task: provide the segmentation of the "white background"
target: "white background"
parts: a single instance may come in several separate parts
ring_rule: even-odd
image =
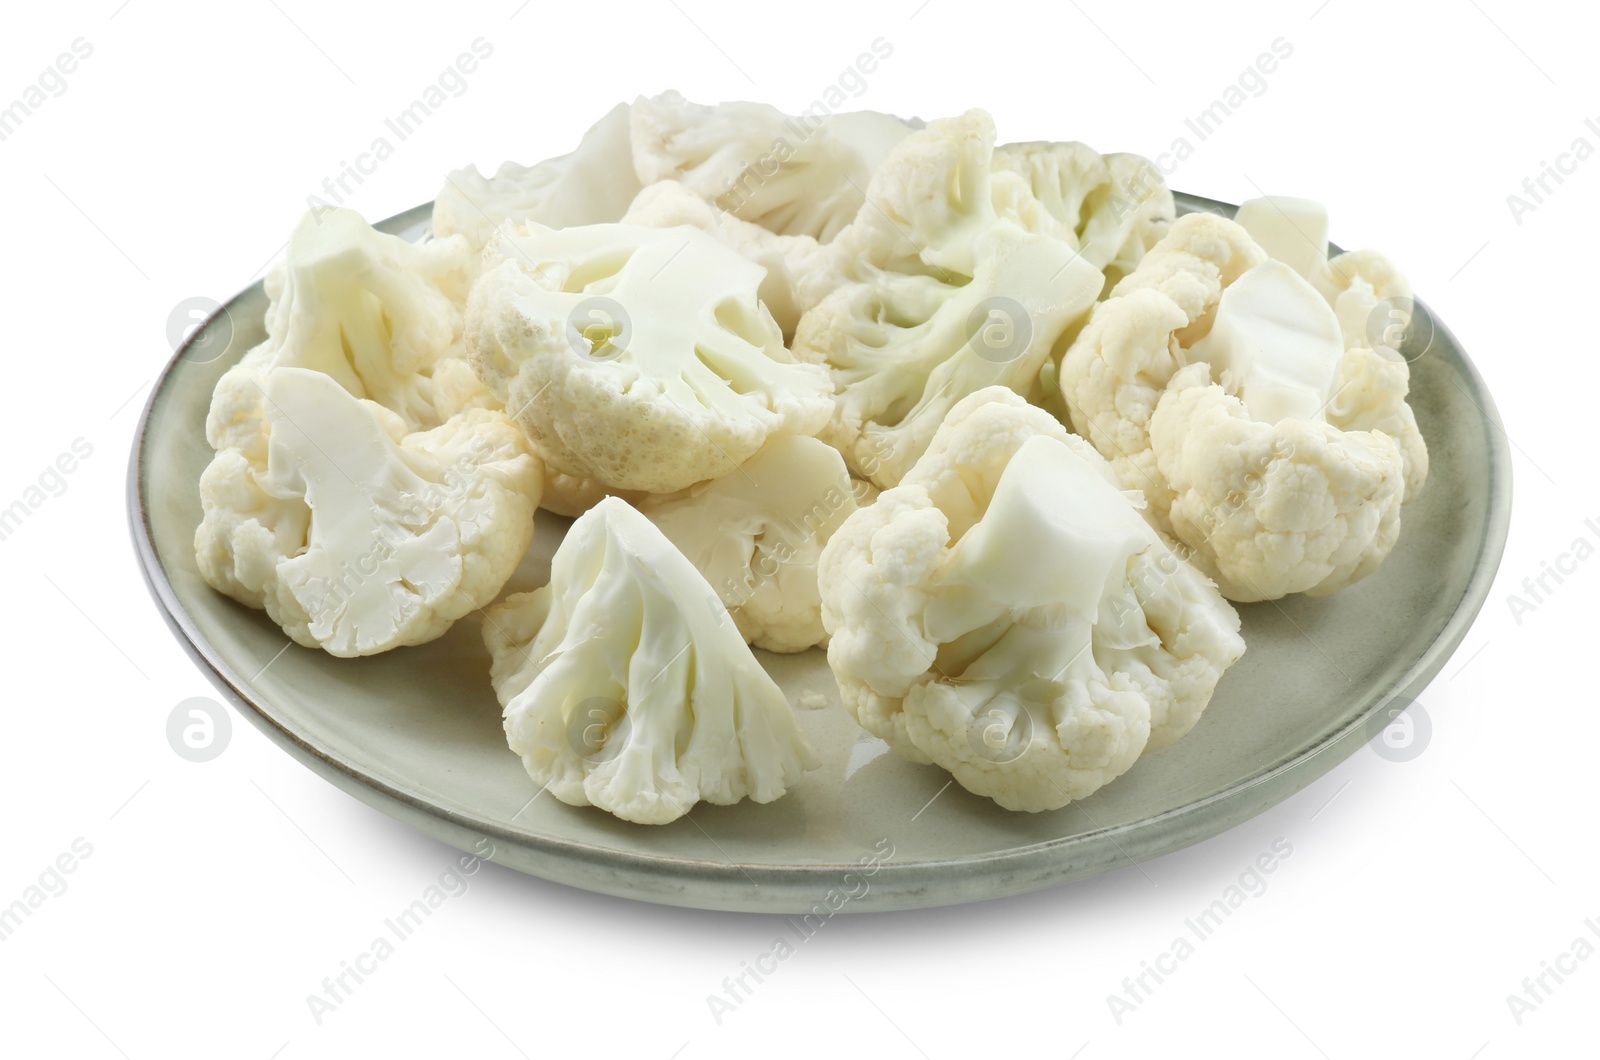
[[[0,38],[0,101],[12,99],[79,36],[94,53],[0,148],[6,379],[0,507],[17,498],[78,437],[94,452],[0,550],[8,638],[0,905],[11,902],[80,836],[93,852],[0,949],[0,1047],[7,1055],[268,1057],[410,1055],[698,1057],[775,1055],[994,1056],[1029,1043],[1039,1056],[1592,1056],[1600,959],[1587,960],[1518,1024],[1506,1002],[1600,917],[1600,862],[1592,842],[1599,733],[1593,678],[1599,560],[1589,560],[1519,623],[1506,598],[1600,519],[1595,487],[1594,195],[1600,160],[1587,160],[1519,224],[1505,200],[1581,135],[1600,148],[1593,37],[1577,8],[1497,0],[1421,5],[1340,0],[1241,5],[1203,16],[1197,4],[793,3],[781,23],[749,4],[680,0],[620,7],[518,1],[342,7],[292,0],[215,4],[108,1],[18,8]],[[779,934],[775,919],[657,908],[565,889],[488,865],[320,1026],[306,1003],[456,856],[320,781],[236,717],[231,743],[216,761],[193,765],[168,748],[164,724],[177,702],[215,694],[168,634],[138,578],[125,528],[123,481],[131,432],[167,346],[172,307],[195,295],[224,300],[260,274],[317,188],[480,35],[494,54],[348,201],[373,220],[430,198],[449,167],[555,155],[618,99],[675,86],[697,101],[748,97],[802,110],[877,36],[894,46],[858,105],[927,118],[987,106],[1005,139],[1057,138],[1155,155],[1279,36],[1294,54],[1170,179],[1175,187],[1234,202],[1267,189],[1329,203],[1336,242],[1386,249],[1467,346],[1497,397],[1514,450],[1516,517],[1498,584],[1463,648],[1421,700],[1433,730],[1423,754],[1401,764],[1364,750],[1276,809],[1200,846],[1071,887],[963,908],[835,919],[718,1026],[705,1000]],[[1106,1002],[1278,838],[1293,848],[1255,897],[1119,1025]]]

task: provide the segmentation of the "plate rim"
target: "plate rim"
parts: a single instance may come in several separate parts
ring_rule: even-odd
[[[633,851],[513,829],[445,806],[391,776],[376,774],[287,726],[198,630],[159,559],[147,504],[147,440],[155,413],[191,343],[217,317],[264,286],[260,278],[225,301],[173,353],[156,378],[133,435],[126,482],[128,525],[140,571],[159,612],[187,654],[240,714],[292,756],[343,791],[463,851],[474,851],[476,838],[502,841],[524,856],[488,857],[532,875],[595,892],[666,904],[727,911],[804,912],[846,872],[859,871],[858,863],[748,864]],[[1320,778],[1365,743],[1370,720],[1396,698],[1416,695],[1437,675],[1465,637],[1488,598],[1508,538],[1512,505],[1512,470],[1509,446],[1497,407],[1477,367],[1446,324],[1419,298],[1435,329],[1443,333],[1458,358],[1468,397],[1479,410],[1488,440],[1488,505],[1472,573],[1448,621],[1410,667],[1344,728],[1256,770],[1230,786],[1151,816],[994,852],[930,859],[879,862],[865,898],[842,907],[851,912],[949,905],[1042,889],[1182,849],[1235,827]],[[431,218],[431,200],[372,224],[377,230],[399,234]],[[1235,205],[1174,190],[1181,213],[1202,210],[1232,216]],[[1108,842],[1116,850],[1112,856],[1073,862],[1072,853]],[[609,880],[580,879],[579,867],[609,869],[618,875]],[[1218,804],[1235,806],[1239,814],[1209,814]],[[958,885],[1003,880],[1003,884],[978,890]]]

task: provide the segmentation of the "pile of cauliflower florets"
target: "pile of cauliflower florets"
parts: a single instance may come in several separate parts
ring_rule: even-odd
[[[1409,284],[1389,261],[1372,250],[1328,256],[1325,212],[1303,199],[1254,199],[1231,220],[1206,212],[1177,217],[1172,196],[1149,160],[1068,143],[997,144],[992,119],[980,110],[926,124],[869,112],[792,117],[760,104],[696,105],[673,93],[617,106],[568,155],[484,177],[472,168],[449,174],[434,207],[431,238],[415,244],[374,230],[352,210],[316,209],[301,221],[268,281],[267,337],[218,383],[205,430],[216,455],[200,481],[199,569],[211,586],[266,613],[300,644],[354,657],[433,640],[466,615],[480,614],[510,748],[560,801],[662,824],[705,802],[773,801],[818,763],[784,694],[750,648],[792,653],[825,646],[846,710],[905,759],[946,768],[962,786],[1009,809],[1041,812],[1085,797],[1190,730],[1244,646],[1234,602],[1333,592],[1372,572],[1396,543],[1402,506],[1424,485],[1428,455],[1407,400]],[[543,589],[498,599],[532,541],[538,507],[570,519]],[[561,534],[564,520],[541,516],[539,534]]]

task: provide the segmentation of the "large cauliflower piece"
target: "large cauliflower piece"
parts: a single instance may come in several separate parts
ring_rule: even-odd
[[[474,286],[468,308],[466,343],[475,369],[532,439],[540,454],[557,473],[592,480],[604,489],[667,493],[730,473],[775,434],[816,434],[831,413],[830,382],[822,367],[798,363],[784,345],[780,329],[756,296],[764,270],[703,232],[685,227],[663,229],[617,224],[555,230],[536,225],[500,237],[489,253],[500,258]]]
[[[812,437],[784,435],[771,439],[762,450],[731,474],[673,496],[640,500],[639,509],[682,551],[717,592],[745,639],[755,647],[786,653],[801,651],[824,642],[816,567],[822,546],[856,507],[856,490],[838,451]]]
[[[374,230],[351,209],[308,211],[291,234],[284,261],[267,273],[266,339],[219,379],[206,423],[207,437],[214,449],[238,449],[256,460],[264,459],[266,424],[262,401],[267,373],[278,367],[304,368],[327,374],[352,395],[377,402],[401,417],[411,431],[437,426],[452,413],[473,403],[470,373],[461,373],[461,312],[475,265],[465,242],[458,238],[414,243]]]
[[[431,228],[436,236],[461,235],[476,251],[485,247],[497,231],[522,222],[535,222],[555,228],[618,221],[640,188],[632,160],[630,107],[620,103],[584,134],[576,151],[529,166],[505,162],[493,177],[486,178],[473,166],[451,172],[434,203]]]
[[[1391,350],[1375,351],[1341,319],[1360,315],[1357,307],[1335,312],[1339,296],[1321,293],[1285,262],[1270,259],[1241,226],[1210,214],[1184,216],[1094,313],[1063,359],[1059,385],[1075,426],[1110,460],[1124,483],[1145,493],[1151,523],[1179,539],[1190,556],[1235,601],[1274,599],[1293,592],[1331,593],[1373,571],[1395,544],[1408,470],[1426,473],[1426,453],[1405,400],[1405,363]],[[1351,262],[1352,301],[1376,299]]]
[[[872,111],[790,116],[764,103],[732,102],[711,106],[692,103],[674,91],[654,97],[637,99],[632,107],[632,153],[638,180],[646,186],[665,180],[677,181],[718,209],[782,235],[806,236],[825,243],[854,218],[874,171],[894,146],[911,132],[915,125]]]
[[[1176,555],[1139,514],[1105,460],[1051,416],[1005,388],[990,388],[964,398],[903,482],[848,518],[824,549],[818,567],[829,656],[844,702],[860,723],[909,760],[940,764],[966,788],[1012,810],[1042,811],[1084,798],[1128,769],[1142,752],[1167,746],[1194,726],[1222,674],[1244,652],[1237,615],[1205,577]]]
[[[836,289],[802,317],[793,342],[796,357],[828,366],[833,382],[836,407],[824,437],[843,452],[852,470],[881,486],[893,486],[920,457],[952,406],[971,393],[996,384],[1027,394],[1054,349],[1065,344],[1102,290],[1102,273],[1079,253],[1075,241],[1027,230],[995,203],[992,119],[979,110],[958,118],[936,121],[905,139],[876,173],[857,221],[829,247],[851,257],[854,281]]]
[[[757,662],[707,581],[650,522],[619,498],[607,498],[574,522],[553,560],[549,586],[512,597],[485,614],[484,637],[493,658],[491,677],[503,709],[506,738],[534,781],[571,806],[594,805],[633,823],[664,824],[684,815],[700,800],[729,805],[747,797],[761,804],[775,800],[819,762],[798,728],[785,695]]]
[[[211,586],[269,614],[296,642],[347,658],[434,640],[458,618],[491,602],[522,558],[531,538],[542,472],[520,431],[501,413],[472,408],[427,431],[411,433],[401,417],[380,405],[352,396],[332,375],[285,366],[266,373],[262,402],[266,416],[265,453],[261,460],[236,447],[221,450],[201,478],[203,518],[195,538],[199,569]]]

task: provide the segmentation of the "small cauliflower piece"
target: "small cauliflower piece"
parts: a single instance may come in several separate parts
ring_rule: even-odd
[[[946,767],[962,786],[1009,809],[1040,812],[1086,797],[1127,770],[1142,752],[1166,746],[1193,728],[1224,670],[1244,653],[1237,615],[1205,577],[1184,561],[1146,523],[1104,459],[1050,415],[1005,388],[988,388],[959,401],[923,458],[900,483],[848,518],[822,551],[819,575],[829,656],[844,702],[860,723],[903,757]]]
[[[1265,196],[1241,202],[1233,218],[1272,259],[1287,264],[1301,277],[1311,279],[1328,261],[1328,215],[1325,207],[1313,200],[1286,196]]]
[[[677,181],[665,180],[642,189],[622,219],[624,223],[666,228],[684,225],[699,229],[766,270],[757,295],[788,337],[792,337],[801,314],[844,281],[834,261],[810,235],[780,235],[717,208]]]
[[[632,150],[638,181],[646,186],[665,180],[677,181],[718,209],[780,235],[805,236],[826,243],[855,217],[870,178],[887,153],[915,127],[892,116],[870,111],[789,116],[764,103],[732,102],[711,106],[692,103],[671,91],[635,101],[632,108]]]
[[[831,386],[824,368],[797,362],[783,343],[781,330],[756,296],[763,270],[702,232],[684,227],[661,229],[619,224],[555,230],[532,224],[523,233],[502,236],[490,253],[500,258],[475,285],[468,307],[466,342],[474,368],[528,434],[545,461],[558,473],[591,480],[607,491],[673,492],[730,473],[775,434],[816,434],[831,413]]]
[[[744,638],[755,647],[782,653],[799,652],[824,642],[816,568],[822,546],[856,507],[855,491],[841,455],[817,438],[784,435],[772,438],[760,451],[731,474],[678,495],[640,501],[640,509],[687,558],[716,590]]]
[[[492,178],[483,177],[474,165],[450,173],[434,203],[431,228],[436,236],[461,235],[475,251],[483,249],[499,229],[530,221],[557,228],[618,221],[640,188],[632,160],[629,105],[620,103],[583,135],[577,150],[527,167],[506,161]]]
[[[342,657],[367,655],[436,639],[457,619],[493,600],[520,561],[531,539],[542,471],[521,433],[501,412],[467,409],[431,430],[411,433],[401,417],[380,405],[351,396],[330,374],[285,366],[267,372],[262,400],[267,423],[264,460],[234,448],[220,451],[201,478],[202,521],[195,534],[200,572],[213,587],[267,613],[297,642]]]
[[[439,403],[472,402],[465,395],[437,396],[433,376],[442,369],[460,388],[461,312],[473,266],[464,239],[433,240],[417,244],[372,229],[358,214],[348,209],[309,210],[291,234],[284,261],[268,272],[267,338],[219,379],[207,420],[207,437],[214,449],[236,448],[255,460],[263,460],[266,425],[262,401],[267,373],[277,367],[297,367],[325,373],[355,397],[373,400],[400,416],[411,431],[440,425]]]
[[[552,562],[551,581],[544,589],[512,596],[486,613],[483,635],[493,659],[491,681],[503,706],[506,738],[534,781],[571,806],[594,805],[632,823],[663,824],[676,820],[702,800],[725,806],[747,798],[763,804],[779,798],[819,761],[800,731],[785,695],[754,658],[716,594],[688,560],[644,517],[619,498],[605,499],[573,523]]]
[[[1175,201],[1156,165],[1136,154],[1116,153],[1102,155],[1079,142],[1022,142],[996,147],[992,167],[998,172],[1012,172],[1023,178],[1031,195],[1040,202],[1060,228],[1055,234],[1069,241],[1090,263],[1105,273],[1107,289],[1135,268],[1146,252],[1163,237],[1175,216]]]

